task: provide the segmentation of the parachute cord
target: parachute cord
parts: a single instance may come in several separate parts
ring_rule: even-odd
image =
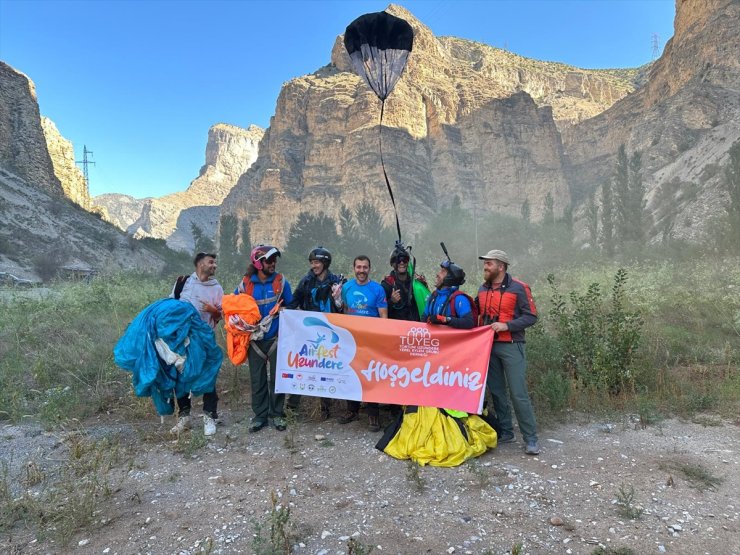
[[[401,242],[401,232],[398,214],[396,205],[393,193],[386,171],[384,164],[382,141],[382,124],[384,112],[384,108],[385,100],[381,100],[381,106],[379,126],[379,144],[381,164],[385,181],[393,206],[395,217],[398,237],[398,241]]]

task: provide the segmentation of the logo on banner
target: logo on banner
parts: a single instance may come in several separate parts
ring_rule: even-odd
[[[440,346],[439,339],[433,338],[430,331],[426,328],[420,327],[415,327],[408,330],[406,335],[400,337],[399,351],[415,356],[422,357],[439,354]]]
[[[288,351],[287,363],[290,368],[308,368],[339,370],[344,369],[344,363],[340,358],[339,336],[329,324],[316,317],[305,317],[302,324],[315,333],[315,339],[306,339],[297,351]],[[314,376],[310,376],[311,381],[317,380]],[[300,375],[296,378],[300,380]]]

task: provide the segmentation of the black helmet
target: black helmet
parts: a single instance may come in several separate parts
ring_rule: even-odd
[[[443,286],[459,286],[465,283],[465,273],[463,269],[448,259],[442,262],[440,266],[448,271],[442,283]]]
[[[314,260],[322,262],[324,265],[324,269],[329,269],[332,259],[332,254],[326,249],[321,246],[319,246],[310,251],[308,258],[309,262]]]
[[[390,256],[390,265],[394,266],[400,260],[405,259],[408,263],[410,260],[410,255],[408,251],[402,246],[397,245],[394,249]]]

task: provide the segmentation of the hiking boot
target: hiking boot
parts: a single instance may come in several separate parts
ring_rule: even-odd
[[[286,421],[285,418],[281,417],[274,417],[273,422],[274,426],[277,431],[285,431],[287,427]]]
[[[342,415],[337,420],[339,424],[347,424],[357,419],[359,415],[355,412],[347,410],[349,411],[346,412]]]
[[[529,440],[526,442],[525,453],[528,455],[536,455],[540,454],[540,447],[537,440]]]
[[[191,419],[190,415],[185,415],[178,418],[177,424],[170,429],[170,433],[174,435],[178,435],[186,430],[191,429]]]
[[[203,414],[203,418],[204,432],[204,436],[211,436],[216,434],[216,422],[214,418],[207,414]]]
[[[326,410],[322,409],[320,412],[320,420],[325,421],[329,420],[331,415],[329,410],[327,408]]]
[[[515,441],[515,436],[513,432],[502,432],[498,437],[498,443],[500,444],[511,443]]]
[[[267,426],[267,421],[257,420],[253,420],[250,425],[248,429],[249,433],[254,433],[259,431],[265,427]]]
[[[374,432],[378,432],[382,429],[381,428],[378,416],[369,416],[369,425],[368,427],[369,431]]]

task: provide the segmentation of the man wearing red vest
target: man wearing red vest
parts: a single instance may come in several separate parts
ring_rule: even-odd
[[[525,329],[537,322],[536,307],[528,284],[512,278],[508,272],[509,256],[502,250],[491,250],[486,255],[478,257],[483,261],[484,282],[479,289],[477,299],[481,325],[490,325],[494,332],[494,341],[488,370],[487,385],[493,397],[495,411],[500,424],[499,443],[508,443],[514,440],[513,425],[507,392],[507,385],[512,403],[525,444],[525,454],[536,455],[540,452],[537,435],[536,421],[526,383]]]

